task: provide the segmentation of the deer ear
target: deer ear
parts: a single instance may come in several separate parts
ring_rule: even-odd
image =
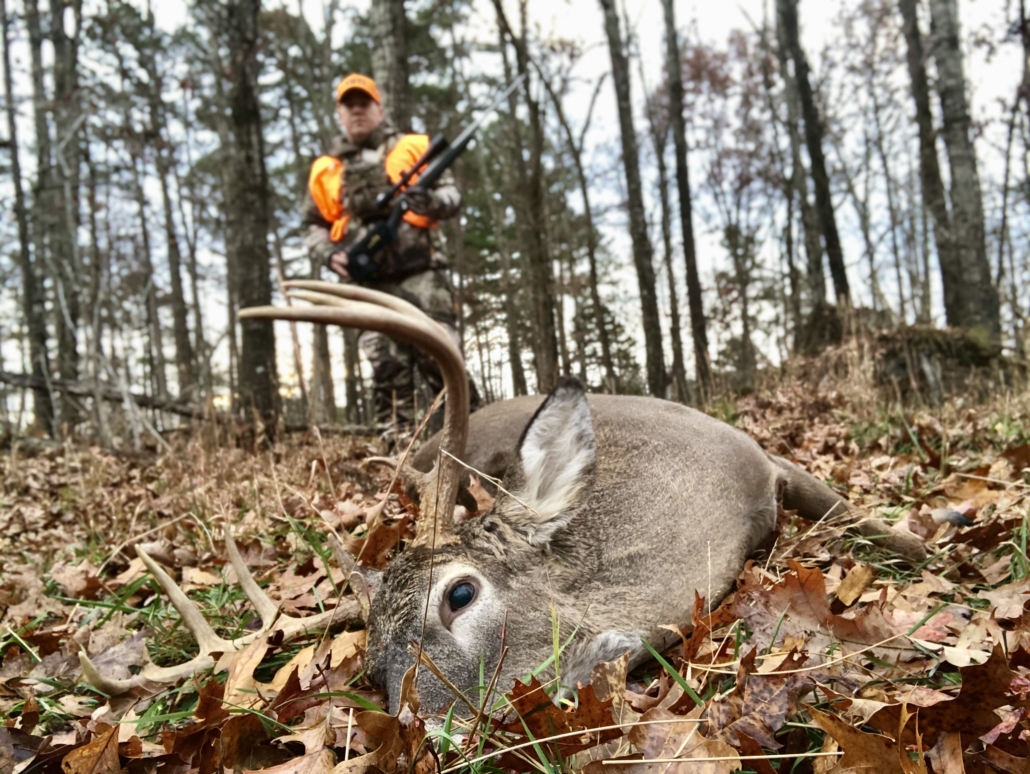
[[[589,408],[582,385],[576,379],[563,379],[547,398],[527,425],[520,440],[512,485],[519,502],[509,502],[504,510],[515,526],[522,529],[530,543],[537,545],[547,542],[556,530],[568,523],[573,514],[581,492],[593,473],[596,457],[595,440]]]

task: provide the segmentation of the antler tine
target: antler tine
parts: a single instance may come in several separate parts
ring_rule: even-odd
[[[426,478],[421,494],[423,513],[415,540],[419,544],[441,545],[453,541],[453,511],[462,470],[455,459],[463,456],[468,433],[469,389],[462,356],[456,344],[442,327],[416,308],[404,313],[395,310],[395,305],[386,294],[364,289],[363,294],[369,301],[348,300],[339,296],[299,289],[291,291],[291,296],[324,305],[320,307],[256,307],[240,310],[240,317],[281,320],[297,320],[374,330],[422,348],[439,364],[447,392],[442,443],[439,447],[448,454],[442,454],[434,470]]]
[[[215,652],[230,652],[236,650],[235,645],[217,635],[194,604],[160,566],[138,545],[136,552],[180,615],[187,627],[197,639],[199,651],[198,655],[185,663],[171,667],[161,668],[149,662],[138,675],[124,679],[109,678],[102,675],[83,650],[79,652],[79,659],[86,681],[109,695],[119,695],[128,692],[136,685],[148,682],[169,683],[177,681],[213,665],[215,660],[211,654]]]
[[[287,290],[294,289],[313,291],[350,300],[371,303],[405,314],[420,316],[425,316],[424,312],[414,305],[400,297],[352,284],[333,283],[316,280],[290,280],[283,284]]]
[[[225,652],[234,650],[234,644],[218,636],[197,607],[156,561],[151,558],[143,548],[136,546],[136,552],[159,585],[183,620],[187,627],[196,637],[201,654],[208,654],[214,652]]]
[[[244,562],[227,526],[226,533],[226,545],[230,560],[245,593],[257,610],[262,620],[262,628],[233,641],[225,640],[217,635],[193,603],[163,569],[139,546],[136,551],[198,641],[199,654],[189,661],[170,667],[159,667],[149,662],[139,674],[126,679],[109,678],[103,675],[83,651],[79,651],[79,659],[85,681],[112,697],[129,692],[136,686],[144,686],[149,683],[172,684],[215,665],[214,653],[230,653],[238,651],[260,636],[274,630],[282,630],[284,643],[304,633],[326,628],[335,623],[345,621],[359,621],[362,617],[362,609],[357,599],[342,600],[334,609],[306,618],[283,615],[277,617],[278,609],[275,604],[260,588]]]
[[[275,621],[279,611],[278,607],[259,586],[243,559],[233,538],[231,527],[227,520],[224,527],[225,547],[242,589],[257,611],[264,628],[270,627]]]
[[[347,605],[343,600],[333,609],[314,616],[302,618],[281,613],[279,608],[260,587],[244,561],[233,538],[231,528],[227,522],[225,526],[225,543],[228,555],[244,593],[255,607],[262,621],[262,629],[251,635],[247,635],[248,641],[265,632],[279,630],[283,632],[285,642],[301,634],[319,629],[333,624],[338,620],[355,620],[361,617],[360,605],[349,599]],[[347,567],[340,567],[346,571]]]

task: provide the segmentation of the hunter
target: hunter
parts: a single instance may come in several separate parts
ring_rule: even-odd
[[[381,204],[376,201],[426,152],[430,138],[421,134],[406,134],[393,127],[385,115],[380,94],[372,78],[352,73],[341,80],[336,88],[336,113],[343,132],[333,140],[329,153],[314,160],[309,177],[309,198],[304,218],[305,244],[313,258],[350,283],[347,249],[361,238],[369,227],[387,218],[396,202]],[[457,308],[437,227],[438,221],[456,216],[462,199],[451,175],[446,172],[430,190],[417,188],[417,178],[404,193],[408,207],[379,275],[360,284],[404,298],[444,326],[462,349],[457,326]],[[374,400],[377,423],[389,426],[387,436],[413,428],[416,418],[414,367],[418,369],[435,394],[444,387],[437,367],[414,348],[375,332],[365,331],[359,335],[359,346],[373,366]],[[473,407],[479,402],[475,386],[470,384]]]

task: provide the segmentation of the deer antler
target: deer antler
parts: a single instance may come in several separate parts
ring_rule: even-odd
[[[420,484],[423,517],[419,523],[415,543],[438,546],[453,541],[453,513],[462,469],[455,459],[464,456],[468,430],[469,392],[463,357],[456,343],[444,328],[416,307],[394,296],[361,287],[314,281],[295,281],[286,284],[291,297],[306,300],[319,305],[315,307],[256,307],[240,310],[239,317],[253,319],[297,320],[377,331],[421,348],[437,362],[443,377],[447,396],[441,446],[442,453],[433,470]]]
[[[254,606],[262,621],[261,629],[231,641],[219,637],[194,604],[164,570],[138,545],[135,550],[198,641],[199,654],[186,663],[170,667],[159,667],[149,662],[139,674],[126,679],[104,677],[83,650],[78,653],[85,681],[109,695],[120,695],[149,683],[173,684],[215,664],[214,653],[229,653],[239,650],[260,636],[272,631],[282,631],[284,642],[306,633],[325,628],[336,623],[361,621],[362,611],[358,601],[353,599],[341,600],[335,609],[311,617],[301,618],[280,614],[277,606],[259,586],[243,560],[232,537],[230,528],[226,525],[225,542],[230,561],[235,570],[243,591]]]

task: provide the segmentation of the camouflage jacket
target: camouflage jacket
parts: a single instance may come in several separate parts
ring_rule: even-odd
[[[414,160],[412,153],[429,141],[424,135],[406,135],[384,122],[360,145],[353,144],[342,135],[334,138],[329,153],[315,161],[311,169],[303,219],[304,243],[313,259],[324,265],[333,253],[346,248],[362,237],[368,226],[388,217],[389,209],[376,208],[373,204],[375,197],[399,177],[396,170],[408,168]],[[461,206],[461,196],[449,171],[441,176],[431,190],[431,207],[425,218],[409,212],[399,227],[395,250],[405,253],[415,247],[425,250],[433,267],[447,264],[439,250],[441,241],[436,228],[436,221],[453,217]]]

